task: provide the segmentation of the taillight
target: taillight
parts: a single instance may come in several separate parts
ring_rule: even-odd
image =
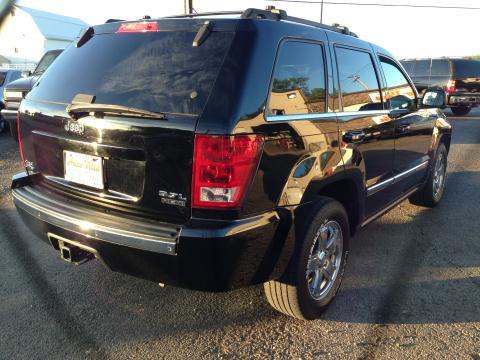
[[[21,156],[22,160],[22,164],[25,165],[25,158],[23,149],[23,145],[21,136],[20,127],[20,111],[18,111],[17,114],[17,134],[19,146]]]
[[[116,33],[128,33],[149,32],[157,32],[158,30],[158,26],[157,22],[147,22],[143,21],[145,22],[125,23],[121,24]]]
[[[242,135],[226,136],[196,135],[195,139],[192,190],[192,207],[199,208],[239,208],[251,182],[257,167],[263,147],[263,137],[259,135]]]
[[[449,94],[454,92],[455,90],[456,85],[456,81],[454,80],[449,80],[446,87],[446,92],[449,93]]]

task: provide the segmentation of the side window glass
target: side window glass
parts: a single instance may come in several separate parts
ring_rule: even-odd
[[[430,60],[419,60],[415,62],[415,66],[413,72],[413,76],[420,77],[429,77],[430,75],[430,64],[431,66]]]
[[[437,59],[433,59],[432,62],[431,72],[431,76],[442,76],[446,77],[449,76],[449,65],[448,60]]]
[[[322,113],[326,112],[325,104],[326,92],[325,69],[324,62],[323,49],[321,45],[302,42],[287,41],[282,44],[278,55],[275,67],[271,92],[269,98],[268,111],[270,115],[283,115],[317,113]]]
[[[389,60],[384,58],[380,58],[382,69],[385,76],[388,88],[386,92],[385,100],[388,105],[389,109],[413,109],[415,102],[415,95],[414,91],[403,74],[395,64]]]
[[[340,86],[342,96],[343,110],[347,112],[354,111],[383,110],[378,81],[370,54],[365,52],[341,48],[336,48],[336,54],[338,67]]]

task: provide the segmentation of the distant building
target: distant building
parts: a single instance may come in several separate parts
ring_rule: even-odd
[[[36,63],[46,51],[54,49],[60,49],[64,48],[71,43],[88,24],[79,19],[64,16],[16,5],[11,7],[0,27],[0,68],[4,62],[12,64],[23,65]]]

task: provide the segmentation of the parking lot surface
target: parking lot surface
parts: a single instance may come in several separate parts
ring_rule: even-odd
[[[36,240],[24,226],[14,209],[9,188],[11,176],[22,170],[16,143],[6,133],[0,136],[0,358],[9,359],[46,358],[50,359],[121,358],[317,358],[425,358],[480,359],[480,110],[463,117],[450,117],[454,131],[448,167],[447,187],[443,202],[433,210],[418,207],[405,202],[358,233],[352,241],[346,275],[336,299],[319,321],[305,322],[286,317],[273,311],[264,299],[261,285],[222,294],[210,294],[169,287],[162,289],[154,283],[107,271],[95,260],[79,267],[63,262],[52,248]]]

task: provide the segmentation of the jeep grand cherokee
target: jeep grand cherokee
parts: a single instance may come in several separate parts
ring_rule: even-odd
[[[276,310],[298,318],[316,319],[336,294],[345,268],[350,238],[358,230],[405,199],[433,208],[442,198],[452,129],[441,111],[430,107],[443,106],[445,94],[440,90],[428,91],[421,100],[407,74],[388,51],[357,38],[345,28],[330,27],[288,16],[284,11],[248,9],[237,17],[195,16],[103,24],[89,28],[75,44],[66,49],[22,102],[19,113],[20,147],[26,172],[13,178],[13,202],[29,227],[56,250],[64,260],[79,263],[95,257],[112,270],[168,284],[207,291],[223,291],[263,282],[267,299]]]

